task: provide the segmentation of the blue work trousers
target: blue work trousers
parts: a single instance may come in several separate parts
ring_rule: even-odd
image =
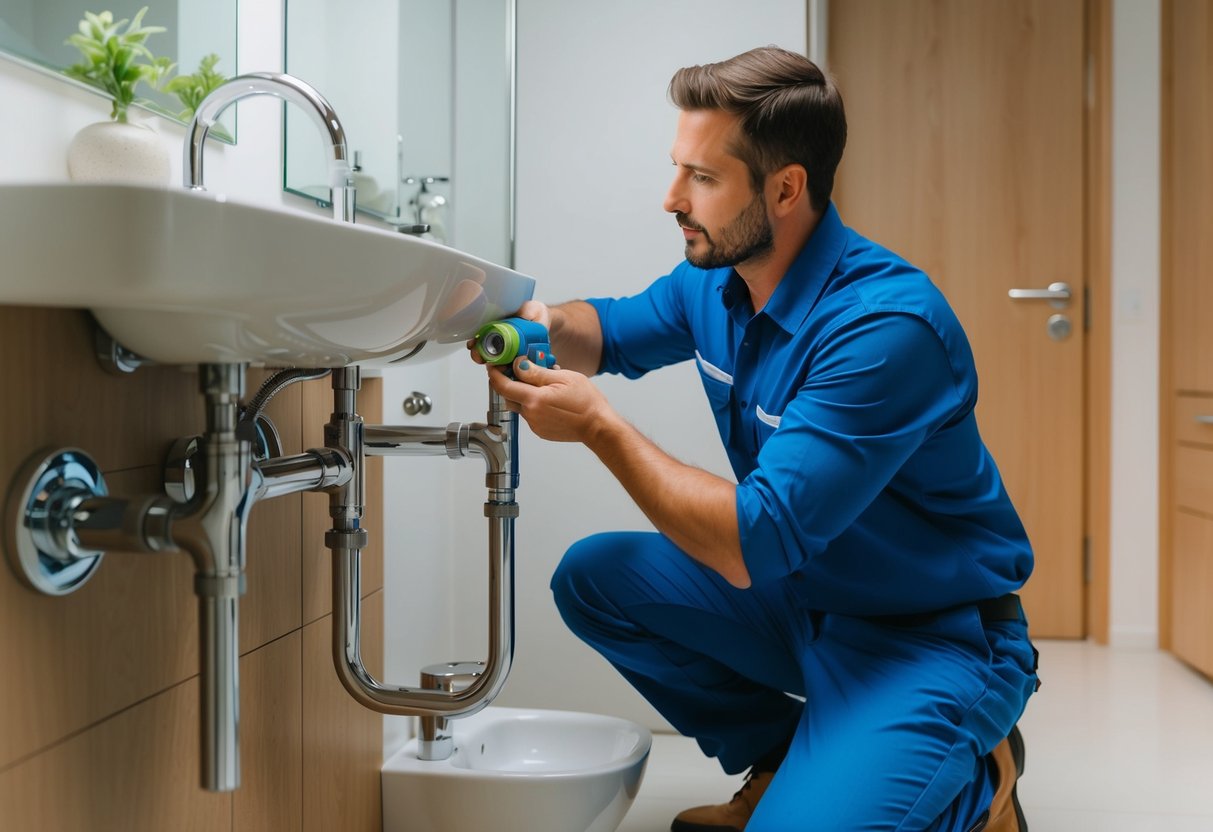
[[[1016,723],[1036,682],[1033,650],[1023,621],[983,622],[976,607],[961,607],[912,626],[807,610],[785,581],[739,590],[686,555],[665,537],[656,533],[620,532],[595,535],[570,548],[551,580],[556,603],[570,629],[609,660],[678,731],[693,738],[730,773],[739,773],[791,737],[787,755],[748,825],[747,832],[895,830],[968,830],[990,803],[998,780],[988,754]]]

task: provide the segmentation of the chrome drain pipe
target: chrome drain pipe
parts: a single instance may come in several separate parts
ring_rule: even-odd
[[[519,512],[514,493],[518,482],[516,446],[517,418],[495,392],[491,394],[487,423],[455,423],[442,427],[366,426],[356,411],[356,395],[361,382],[357,366],[333,372],[334,411],[325,430],[326,447],[347,451],[357,471],[348,484],[328,489],[334,527],[326,536],[325,545],[333,551],[333,659],[339,679],[354,699],[369,709],[386,714],[431,717],[462,717],[481,710],[501,691],[512,663],[514,628],[514,521]],[[489,578],[489,652],[482,672],[469,686],[456,690],[435,690],[381,683],[366,669],[361,656],[361,618],[360,553],[368,537],[361,527],[364,459],[368,456],[438,456],[453,458],[478,456],[485,460],[488,497],[483,509],[488,520]]]

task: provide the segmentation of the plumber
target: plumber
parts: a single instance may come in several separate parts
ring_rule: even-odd
[[[510,375],[490,366],[491,383],[542,439],[583,443],[613,473],[658,531],[603,533],[578,542],[567,552],[551,583],[566,625],[614,665],[680,732],[691,737],[729,773],[749,772],[743,788],[727,803],[684,810],[672,823],[673,832],[779,832],[783,830],[1026,830],[1014,788],[1023,763],[1022,738],[1014,727],[1037,684],[1035,654],[1016,592],[1033,569],[1031,546],[975,422],[978,382],[967,336],[944,297],[920,270],[844,225],[830,197],[847,134],[843,103],[834,83],[805,57],[770,46],[674,74],[668,94],[680,111],[672,153],[674,177],[664,203],[685,237],[685,260],[636,296],[522,306],[519,316],[547,325],[559,364],[551,369],[519,357]],[[623,419],[589,378],[603,372],[635,376],[694,358],[737,481],[732,482],[670,457]]]

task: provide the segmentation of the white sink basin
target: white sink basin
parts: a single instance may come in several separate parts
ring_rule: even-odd
[[[370,227],[233,202],[216,193],[120,186],[74,184],[70,185],[0,185],[0,251],[5,260],[0,286],[0,304],[87,308],[122,346],[156,362],[172,364],[246,362],[272,366],[335,367],[356,364],[380,366],[404,360],[422,360],[455,351],[484,323],[508,315],[533,295],[532,278],[436,243]]]
[[[385,832],[468,832],[472,830],[495,830],[499,832],[612,832],[617,829],[639,790],[652,741],[649,730],[630,721],[601,715],[565,711],[521,709],[491,706],[472,716],[451,721],[456,749],[448,761],[419,761],[415,738],[384,764],[381,774]]]

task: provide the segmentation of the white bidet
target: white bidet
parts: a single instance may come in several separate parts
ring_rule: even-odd
[[[624,719],[578,712],[489,707],[477,714],[453,721],[455,750],[447,761],[419,761],[415,738],[385,763],[382,770],[384,832],[524,832],[614,832],[639,791],[652,741],[650,730]]]

